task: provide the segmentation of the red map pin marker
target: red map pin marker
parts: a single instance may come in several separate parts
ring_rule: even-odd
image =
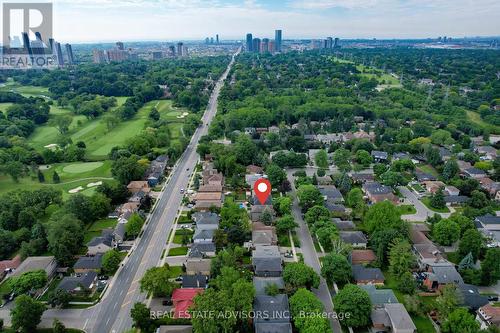
[[[255,182],[254,187],[254,191],[259,201],[263,206],[264,204],[268,198],[271,192],[271,185],[268,179],[264,178],[261,178]]]

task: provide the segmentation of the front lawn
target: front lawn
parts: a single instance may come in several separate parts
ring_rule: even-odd
[[[183,273],[182,266],[170,266],[169,269],[169,277],[171,278],[175,278]]]
[[[400,214],[401,215],[406,215],[415,214],[416,212],[416,210],[414,206],[412,205],[399,205],[401,206],[397,206],[398,211]]]
[[[421,200],[421,201],[426,207],[435,212],[440,213],[448,213],[450,212],[448,208],[448,207],[445,206],[444,208],[435,208],[431,206],[430,202],[430,198],[428,197],[423,197]]]
[[[188,251],[188,247],[182,246],[184,247],[171,248],[168,253],[168,256],[177,256],[186,255]]]

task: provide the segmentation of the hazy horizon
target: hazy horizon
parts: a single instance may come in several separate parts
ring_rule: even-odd
[[[313,1],[299,0],[271,1],[253,0],[55,0],[54,5],[54,38],[62,42],[83,43],[100,43],[118,41],[202,40],[206,37],[214,37],[217,32],[222,40],[243,40],[248,31],[259,37],[274,38],[274,29],[283,29],[283,39],[307,39],[331,36],[347,39],[420,39],[447,36],[457,38],[483,36],[488,37],[500,35],[500,2],[492,0],[471,1],[467,0],[317,0]]]

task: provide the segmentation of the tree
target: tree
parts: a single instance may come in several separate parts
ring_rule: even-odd
[[[133,155],[129,157],[121,157],[114,161],[111,169],[113,176],[117,179],[123,184],[127,184],[131,181],[138,180],[142,178],[148,166],[140,163],[138,163],[140,157]]]
[[[44,183],[45,182],[45,178],[43,172],[42,174],[41,170],[38,170],[37,173],[38,180],[40,183]]]
[[[52,177],[53,183],[57,184],[60,183],[60,177],[56,171],[54,171]]]
[[[335,177],[335,184],[338,188],[341,193],[346,194],[350,191],[352,187],[351,180],[347,173],[345,172],[344,172],[340,174],[340,176]]]
[[[249,165],[256,161],[258,157],[258,148],[249,136],[245,134],[240,134],[237,138],[234,145],[234,150],[237,161],[243,165]]]
[[[369,167],[372,162],[372,157],[368,151],[364,150],[358,150],[356,153],[356,162],[361,165],[365,167]]]
[[[314,225],[317,221],[325,220],[329,220],[330,218],[330,211],[325,207],[321,205],[317,205],[308,209],[304,217],[305,221],[310,225]]]
[[[443,168],[442,177],[447,181],[448,181],[454,178],[459,175],[460,170],[457,162],[453,159],[446,161]]]
[[[12,328],[19,331],[23,333],[30,333],[36,331],[36,327],[41,321],[41,317],[45,309],[45,305],[42,303],[35,300],[29,296],[23,294],[17,297],[15,301],[15,305],[13,309],[11,309],[11,314]]]
[[[48,304],[52,307],[62,307],[62,308],[66,307],[69,303],[71,299],[71,296],[66,290],[57,288],[59,289],[57,289],[49,293],[48,298]]]
[[[265,293],[270,296],[275,296],[279,294],[280,292],[280,290],[277,284],[273,283],[269,283],[265,288]]]
[[[153,107],[150,112],[148,116],[149,116],[149,118],[155,121],[161,120],[160,119],[160,114],[156,108],[157,107]]]
[[[458,251],[460,258],[464,257],[466,255],[471,251],[474,260],[477,260],[484,244],[484,239],[481,233],[476,229],[468,229],[463,235],[459,243]]]
[[[5,229],[0,228],[0,258],[2,259],[6,258],[16,249],[17,245],[17,243],[11,231],[3,230]]]
[[[441,245],[448,246],[452,244],[459,239],[460,235],[460,228],[458,224],[450,220],[446,219],[442,219],[437,223],[432,226],[432,234],[435,241]]]
[[[469,201],[469,205],[475,208],[480,209],[485,207],[488,206],[488,199],[485,193],[482,192],[477,190],[473,190],[471,194],[471,198]]]
[[[405,272],[409,272],[411,268],[415,265],[416,260],[414,255],[411,249],[411,246],[408,241],[404,240],[397,239],[393,241],[390,249],[389,258],[389,271],[394,275],[396,279],[400,279]]]
[[[446,203],[444,194],[443,189],[444,188],[439,188],[435,193],[431,195],[430,200],[430,206],[437,209],[441,209],[446,207]]]
[[[338,230],[334,224],[326,220],[319,220],[313,227],[313,231],[324,250],[328,252],[332,250],[333,243],[338,237]]]
[[[52,118],[49,122],[49,125],[57,128],[59,132],[59,133],[63,135],[67,133],[72,122],[72,117],[68,115],[63,115],[61,116],[56,117]]]
[[[34,271],[28,271],[17,277],[13,278],[12,285],[12,290],[17,294],[24,294],[32,290],[36,290],[41,288],[45,286],[47,282],[47,275],[45,270],[36,270]]]
[[[293,319],[295,326],[298,330],[298,332],[305,333],[331,333],[331,329],[327,318],[322,317],[321,314],[324,308],[322,302],[310,291],[301,287],[289,298],[290,309],[290,313]]]
[[[347,205],[353,209],[353,214],[355,218],[361,219],[365,213],[367,208],[361,189],[357,188],[353,188],[348,194],[346,200]]]
[[[47,229],[48,248],[62,267],[72,264],[74,259],[74,255],[78,253],[83,245],[84,234],[81,222],[72,214],[65,214],[62,211],[62,216],[58,214],[53,214],[53,215]]]
[[[483,285],[489,285],[493,284],[500,279],[500,248],[491,248],[487,250],[484,260],[481,263],[481,277]]]
[[[278,234],[282,235],[294,230],[298,225],[295,221],[292,215],[285,215],[277,220],[275,223],[276,230]]]
[[[274,198],[273,199],[273,207],[276,212],[278,216],[282,216],[286,215],[291,214],[292,199],[288,196],[282,196]]]
[[[309,289],[318,287],[320,280],[318,275],[312,268],[308,266],[303,263],[297,262],[286,264],[283,273],[283,278],[286,284],[293,290],[300,288],[305,288]]]
[[[17,183],[18,182],[20,177],[24,175],[26,170],[25,165],[18,161],[10,161],[6,163],[5,163],[3,167],[3,171],[7,174],[11,176],[12,180]]]
[[[479,321],[478,323],[473,316],[464,308],[457,308],[447,316],[446,320],[442,323],[441,331],[444,333],[479,333],[480,329]]]
[[[345,172],[350,171],[351,169],[351,165],[349,160],[351,156],[351,152],[343,148],[339,148],[334,152],[333,159],[335,165],[340,171]]]
[[[316,166],[322,169],[327,169],[328,167],[328,157],[327,153],[323,148],[316,153],[315,158]]]
[[[369,296],[367,292],[359,286],[351,284],[347,284],[334,298],[334,307],[337,313],[350,313],[349,317],[346,316],[342,322],[345,326],[352,327],[360,327],[367,326],[370,321],[370,316],[372,304]]]
[[[278,189],[281,185],[287,178],[287,176],[285,172],[282,168],[275,164],[269,164],[266,169],[266,173],[270,182],[272,186],[272,187]]]
[[[66,328],[63,323],[61,323],[58,319],[54,319],[53,324],[53,333],[64,333],[66,332]]]
[[[380,177],[383,184],[391,187],[395,187],[397,186],[406,184],[407,182],[401,173],[389,170],[382,174]]]
[[[368,233],[372,233],[378,230],[389,229],[404,229],[406,224],[401,220],[400,215],[394,204],[388,201],[383,201],[375,204],[370,207],[365,215],[364,225]]]
[[[133,321],[133,327],[137,328],[144,332],[149,333],[154,332],[155,326],[150,314],[150,310],[144,304],[140,302],[136,302],[131,310],[131,317]]]
[[[300,185],[297,191],[297,195],[301,206],[303,211],[307,211],[310,208],[316,205],[322,205],[324,200],[323,197],[317,188],[313,185]]]
[[[140,233],[142,229],[144,222],[143,218],[136,213],[135,213],[133,214],[132,214],[127,223],[125,226],[125,228],[127,236],[134,238],[138,236]]]
[[[415,279],[410,271],[406,271],[400,275],[396,282],[397,289],[401,292],[405,294],[409,294],[411,295],[415,293],[417,286],[416,280]]]
[[[261,222],[265,225],[269,226],[272,224],[273,220],[273,216],[271,211],[267,206],[263,211],[260,217],[260,222]]]
[[[323,258],[321,270],[321,274],[330,284],[334,282],[341,284],[349,283],[352,275],[352,269],[350,264],[345,256],[338,254],[329,254]]]
[[[122,258],[120,254],[117,250],[113,249],[113,250],[107,252],[103,255],[102,260],[102,268],[104,272],[110,275],[112,275],[119,267]]]
[[[176,286],[177,285],[170,281],[170,270],[168,264],[164,266],[160,267],[153,267],[148,269],[140,281],[140,287],[142,292],[146,292],[151,294],[155,297],[167,297],[171,295]]]
[[[461,302],[461,297],[454,284],[448,284],[441,290],[441,294],[436,298],[436,307],[439,313],[440,318],[447,318],[452,311],[456,309]]]

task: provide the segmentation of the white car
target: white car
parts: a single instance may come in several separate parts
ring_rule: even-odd
[[[182,194],[184,193],[184,189],[182,188],[180,191],[181,195]]]

